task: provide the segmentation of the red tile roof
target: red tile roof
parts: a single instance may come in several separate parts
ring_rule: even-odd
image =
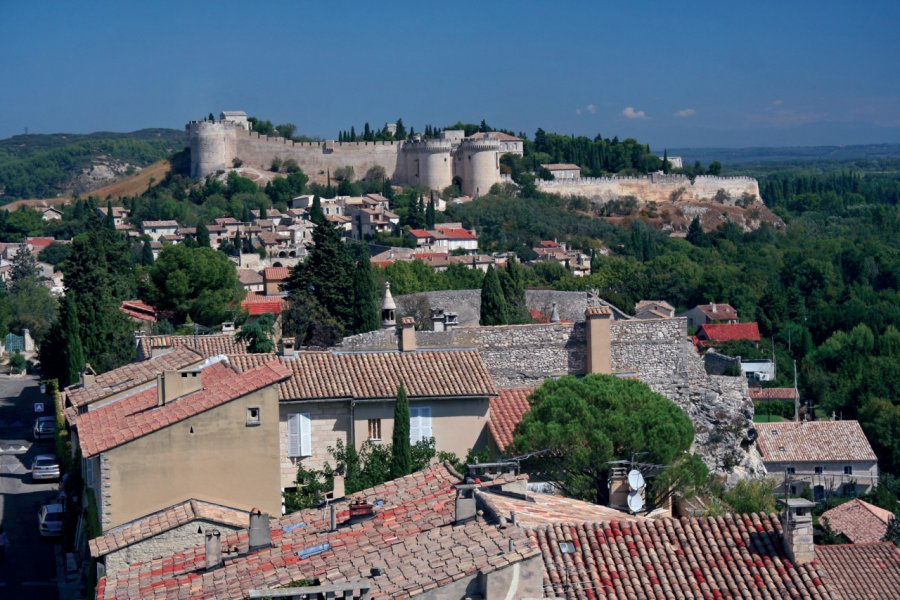
[[[798,397],[797,389],[788,387],[776,388],[749,387],[749,395],[751,399],[758,400],[793,400]]]
[[[125,300],[120,305],[120,310],[128,316],[135,319],[150,322],[157,322],[155,307],[149,305],[139,300]]]
[[[419,238],[425,238],[432,237],[432,233],[426,230],[422,229],[411,229],[408,233],[414,237]]]
[[[300,352],[293,358],[282,358],[284,366],[291,370],[292,377],[280,385],[280,399],[285,400],[308,399],[355,399],[394,398],[400,381],[404,382],[408,395],[412,398],[459,396],[481,397],[494,395],[496,391],[486,367],[479,353],[473,350],[448,350],[442,351],[340,353],[336,352]],[[244,354],[228,357],[239,370],[253,368],[272,355]]]
[[[615,520],[629,522],[646,520],[643,516],[628,514],[610,507],[556,495],[533,493],[522,495],[487,489],[477,492],[478,497],[486,503],[497,516],[511,520],[511,514],[515,513],[517,525],[528,528],[576,522],[605,522]]]
[[[545,248],[558,248],[562,246],[556,241],[554,240],[543,240],[539,243]]]
[[[179,226],[178,222],[174,220],[159,220],[157,221],[149,220],[147,221],[143,221],[141,225],[143,229],[150,228],[178,228]]]
[[[200,520],[227,525],[238,528],[248,527],[249,519],[249,512],[202,501],[191,499],[110,530],[104,535],[89,540],[90,556],[97,558],[156,536],[191,522]]]
[[[263,272],[263,276],[266,281],[282,281],[288,279],[290,275],[290,269],[287,267],[266,267]]]
[[[716,518],[646,520],[632,523],[616,521],[592,524],[556,525],[530,530],[528,535],[540,546],[544,567],[545,596],[565,598],[604,598],[621,600],[679,598],[729,599],[764,598],[768,599],[795,598],[823,600],[832,598],[813,564],[795,565],[787,558],[783,544],[780,524],[776,518],[764,515],[727,515]],[[558,544],[563,541],[570,541],[575,546],[575,553],[563,554]]]
[[[877,457],[871,447],[859,423],[853,419],[842,421],[830,421],[759,423],[755,424],[758,434],[757,444],[765,462],[803,462],[826,461],[876,461]]]
[[[490,400],[490,417],[488,425],[492,436],[498,448],[502,452],[513,443],[513,433],[516,426],[530,407],[527,398],[536,389],[532,387],[526,388],[520,388],[500,389],[497,396]]]
[[[251,315],[258,315],[270,313],[278,315],[284,310],[284,299],[280,297],[265,296],[253,293],[248,293],[241,304],[242,308],[246,310]]]
[[[230,401],[288,378],[291,373],[269,354],[269,361],[259,367],[240,373],[224,362],[216,362],[203,368],[201,375],[202,386],[201,390],[158,406],[156,385],[134,395],[78,416],[76,422],[81,450],[85,458],[93,456]]]
[[[881,541],[886,532],[888,524],[894,513],[858,499],[853,499],[827,511],[821,515],[820,520],[827,522],[831,529],[846,536],[853,543],[873,543]]]
[[[755,321],[751,323],[721,324],[703,324],[698,328],[697,337],[702,340],[708,340],[718,342],[723,342],[737,340],[741,340],[760,341],[760,336],[758,325]]]
[[[209,357],[224,354],[234,354],[246,352],[248,346],[246,342],[237,339],[234,333],[221,333],[206,335],[163,335],[143,336],[137,337],[137,360],[142,361],[150,358],[152,348],[190,348],[203,357]]]
[[[439,228],[437,232],[432,234],[435,237],[440,237],[444,239],[457,240],[478,240],[477,236],[467,230],[459,228]]]
[[[580,166],[573,164],[546,164],[541,166],[549,171],[566,170],[580,170]]]
[[[102,399],[114,394],[133,388],[154,380],[157,374],[167,370],[177,370],[198,364],[204,359],[199,353],[190,348],[183,347],[169,353],[144,361],[131,363],[110,371],[97,375],[93,384],[86,386],[76,384],[68,387],[64,391],[68,404],[77,407]]]
[[[884,542],[872,544],[858,544],[823,546],[816,546],[817,561],[825,582],[837,600],[881,600],[896,599],[900,594],[900,549],[890,543]]]
[[[383,501],[384,505],[374,506],[374,518],[340,527],[337,531],[329,531],[327,510],[315,509],[300,511],[272,523],[272,547],[249,553],[247,530],[223,535],[222,548],[238,547],[240,555],[225,554],[225,566],[204,573],[204,547],[131,566],[109,574],[98,583],[98,600],[117,600],[177,598],[236,600],[246,598],[252,589],[278,587],[300,579],[319,579],[324,586],[362,579],[371,585],[372,598],[406,598],[482,573],[488,573],[538,555],[523,529],[498,527],[476,519],[460,525],[453,525],[455,488],[460,476],[445,465],[436,465],[430,468],[358,493],[368,502]],[[338,524],[350,517],[347,502],[336,503]],[[321,552],[307,556],[300,553],[318,546]],[[382,575],[371,577],[370,568],[382,568]]]
[[[44,248],[50,245],[57,240],[51,237],[34,237],[32,238],[27,238],[26,243],[36,248]]]

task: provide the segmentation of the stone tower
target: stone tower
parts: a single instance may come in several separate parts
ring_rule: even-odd
[[[455,171],[462,181],[462,192],[474,198],[488,193],[492,185],[500,181],[499,172],[500,142],[492,139],[474,140],[466,140],[462,141],[456,153],[455,162]]]
[[[232,162],[237,155],[236,124],[228,121],[191,121],[186,127],[189,139],[191,158],[191,177],[202,178],[219,170],[229,169],[233,166]]]
[[[443,140],[413,140],[403,143],[403,149],[406,162],[407,182],[412,185],[423,186],[433,190],[441,190],[450,185],[452,181],[451,142]]]

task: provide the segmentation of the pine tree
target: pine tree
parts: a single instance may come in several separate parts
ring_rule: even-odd
[[[890,518],[886,531],[881,541],[890,542],[900,547],[900,517],[896,514]]]
[[[198,225],[196,232],[196,237],[198,246],[203,247],[210,247],[210,236],[209,231],[205,223],[201,222]]]
[[[10,272],[10,281],[9,285],[10,289],[15,288],[18,283],[25,280],[38,277],[40,272],[37,265],[37,261],[33,254],[24,243],[18,248],[11,261]]]
[[[402,121],[399,117],[396,123],[396,131],[394,135],[394,139],[399,140],[405,140],[407,137],[407,132],[405,127]]]
[[[61,321],[62,341],[65,360],[65,367],[62,376],[61,386],[66,386],[77,382],[85,364],[84,350],[81,342],[75,297],[75,293],[71,292],[66,295],[60,317]]]
[[[410,414],[408,398],[403,381],[400,382],[397,392],[394,410],[393,431],[391,454],[391,478],[398,478],[410,474],[412,467],[411,445],[410,438]]]
[[[213,122],[215,121],[215,117],[213,113],[211,112],[210,112],[207,118],[209,122],[210,121]]]
[[[499,277],[497,271],[491,266],[489,266],[483,282],[481,294],[481,309],[480,324],[484,326],[501,325],[507,323],[507,309],[505,300]]]
[[[696,246],[702,247],[706,247],[710,245],[709,236],[704,232],[700,223],[699,217],[694,217],[689,226],[686,238],[687,241]]]
[[[380,318],[379,299],[368,253],[364,246],[360,246],[359,253],[353,273],[353,307],[354,313],[352,329],[354,333],[363,333],[376,330],[380,325]]]
[[[370,126],[368,122],[367,121],[364,125],[364,130],[363,137],[364,141],[373,141],[374,139]]]
[[[425,224],[427,229],[434,229],[436,217],[435,210],[434,195],[432,191],[431,197],[426,209],[425,218]]]

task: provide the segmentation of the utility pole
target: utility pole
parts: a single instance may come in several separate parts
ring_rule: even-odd
[[[797,378],[796,359],[793,360],[794,378],[794,409],[795,407],[794,416],[794,422],[799,421],[799,406],[800,402],[797,382]]]

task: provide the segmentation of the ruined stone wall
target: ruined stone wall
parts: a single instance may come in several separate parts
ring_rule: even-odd
[[[724,190],[730,198],[724,203],[732,205],[745,194],[752,196],[757,202],[761,200],[758,183],[753,177],[732,177],[698,176],[692,181],[685,175],[650,175],[641,177],[584,178],[573,180],[538,181],[539,187],[543,191],[566,196],[572,195],[583,196],[602,202],[631,195],[644,204],[651,201],[660,203],[684,201],[713,201],[720,190]]]
[[[610,323],[612,371],[622,373],[632,373],[654,390],[678,404],[694,422],[696,431],[694,449],[710,468],[729,473],[732,479],[765,471],[755,446],[750,442],[753,412],[753,407],[744,378],[711,376],[706,373],[702,360],[688,339],[685,318],[648,320],[615,320]],[[418,348],[474,348],[479,350],[495,384],[501,388],[539,385],[547,377],[585,374],[586,348],[585,322],[487,327],[461,327],[445,332],[420,331],[416,334]],[[344,338],[341,350],[390,350],[399,348],[396,331],[391,329]]]
[[[132,564],[148,562],[156,558],[167,556],[204,544],[204,535],[207,529],[217,529],[224,534],[241,528],[199,519],[198,519],[153,537],[126,547],[118,551],[108,554],[105,559],[106,572],[111,573]],[[202,529],[204,533],[198,533],[198,527]]]

